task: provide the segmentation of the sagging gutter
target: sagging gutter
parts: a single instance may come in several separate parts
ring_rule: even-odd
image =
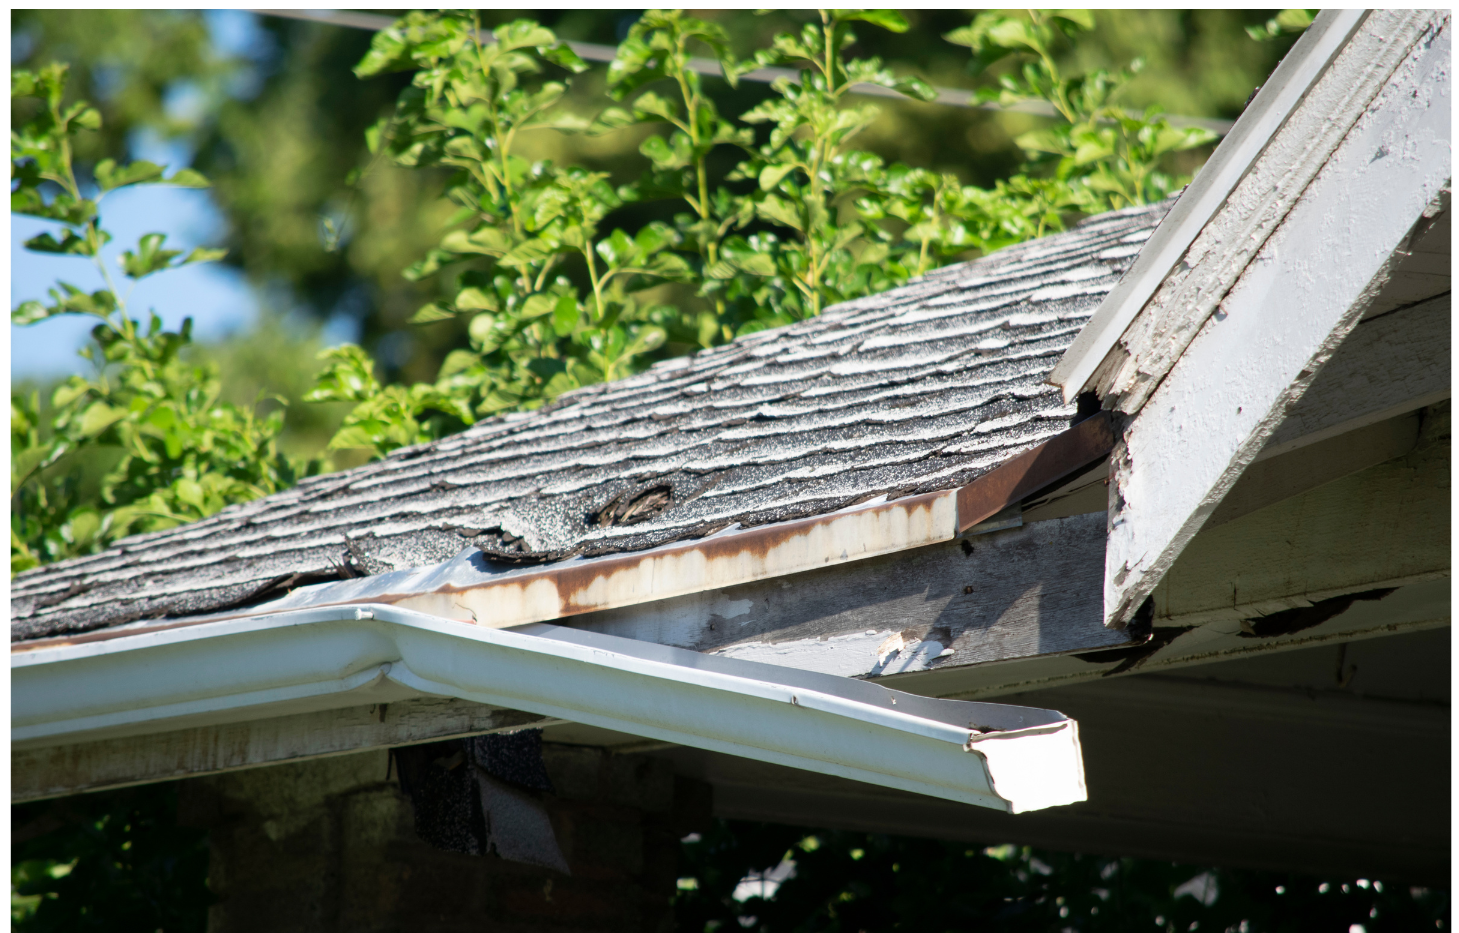
[[[360,603],[388,604],[487,628],[508,628],[766,580],[952,540],[1011,505],[1107,456],[1116,441],[1108,413],[1101,412],[1006,462],[959,489],[868,503],[810,519],[730,530],[698,540],[674,543],[644,551],[502,570],[489,564],[478,550],[468,549],[455,559],[436,566],[302,587],[282,598],[248,608],[178,620],[154,620],[82,634],[16,643],[12,653],[65,644],[82,644],[233,619]]]
[[[383,604],[306,610],[142,633],[105,641],[38,648],[12,656],[12,741],[78,741],[144,725],[159,733],[184,716],[235,713],[285,700],[345,694],[366,684],[386,681],[417,692],[516,709],[670,742],[1016,813],[1085,800],[1086,796],[1076,723],[1056,711],[912,696],[862,681],[731,659],[545,624],[511,631],[490,630]]]

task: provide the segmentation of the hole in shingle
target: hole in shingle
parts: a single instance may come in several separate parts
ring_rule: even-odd
[[[671,485],[659,484],[634,493],[626,492],[617,495],[595,513],[589,516],[591,522],[600,527],[625,526],[640,523],[657,515],[671,504],[673,490]]]

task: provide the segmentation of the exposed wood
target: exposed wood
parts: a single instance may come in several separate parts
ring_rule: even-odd
[[[1309,389],[1291,408],[1257,459],[1275,456],[1438,401],[1450,396],[1452,375],[1451,298],[1447,294],[1414,306],[1363,321],[1353,330],[1313,380]],[[1391,282],[1382,291],[1380,298],[1388,296]]]
[[[419,699],[382,705],[335,710],[85,743],[11,750],[12,802],[18,802],[348,753],[542,725],[555,721],[531,714],[452,699]]]
[[[1155,620],[1178,619],[1182,625],[1215,619],[1247,619],[1307,604],[1331,596],[1447,575],[1450,570],[1451,443],[1447,405],[1429,411],[1422,442],[1408,455],[1378,465],[1200,533],[1191,542],[1155,591]]]
[[[1388,309],[1380,318],[1370,315],[1344,340],[1226,498],[1207,524],[1224,522],[1259,506],[1235,507],[1233,501],[1253,502],[1250,493],[1256,486],[1271,487],[1271,476],[1283,475],[1282,488],[1289,496],[1405,452],[1401,439],[1407,428],[1397,423],[1324,446],[1322,454],[1309,453],[1301,461],[1283,459],[1281,466],[1266,464],[1291,452],[1403,416],[1450,396],[1452,375],[1451,298],[1447,293],[1395,311],[1389,298],[1401,276],[1395,273],[1374,304]],[[1022,501],[1024,523],[1107,510],[1107,461]],[[1445,267],[1448,263],[1448,222],[1428,230],[1419,242],[1423,246],[1442,245]],[[1282,495],[1262,494],[1261,505],[1277,501]],[[1327,456],[1332,453],[1346,465],[1340,470]],[[1446,267],[1441,286],[1447,291],[1449,278]],[[1439,218],[1447,221],[1447,209]]]
[[[1394,253],[1448,182],[1450,171],[1450,36],[1447,29],[1413,49],[1378,97],[1254,259],[1222,303],[1223,311],[1210,319],[1127,429],[1112,458],[1112,502],[1105,582],[1106,620],[1111,626],[1125,625],[1263,446],[1382,287]],[[1209,262],[1224,265],[1230,251],[1212,252]],[[1390,37],[1376,53],[1381,58],[1396,41]]]
[[[1314,443],[1311,435],[1295,438],[1292,443],[1265,447],[1202,527],[1209,529],[1250,512],[1407,453],[1417,441],[1421,417],[1420,410],[1411,411],[1334,436],[1324,430]],[[1106,511],[1108,503],[1108,466],[1106,462],[1039,496],[1024,501],[1020,520],[1029,523],[1074,515]]]
[[[1040,521],[968,540],[971,554],[950,543],[748,586],[578,617],[574,625],[626,637],[848,676],[877,676],[988,665],[989,677],[1018,684],[1026,675],[1007,666],[1037,667],[1040,659],[1086,649],[1079,644],[1128,645],[1126,635],[1105,643],[1089,626],[1093,567],[1102,561],[1104,516],[1097,513]],[[1398,419],[1265,462],[1231,498],[1248,513],[1200,534],[1156,597],[1157,624],[1190,626],[1220,619],[1236,622],[1326,598],[1386,586],[1399,586],[1448,573],[1448,441],[1445,410],[1429,412],[1426,444],[1408,455],[1336,481],[1332,478],[1414,445],[1415,419]],[[1233,639],[1231,650],[1257,650],[1258,644]],[[1054,665],[1058,670],[1083,671],[1081,662]],[[1259,502],[1285,496],[1287,502],[1259,509]],[[1295,485],[1321,486],[1292,495]]]
[[[569,624],[611,634],[741,658],[849,676],[865,676],[1087,650],[1130,643],[1128,634],[1103,630],[1099,588],[1103,564],[1104,516],[1082,515],[983,535],[966,542],[950,542],[834,568],[640,606],[575,617]]]
[[[990,518],[1029,495],[1089,466],[1107,456],[1115,441],[1110,415],[1100,411],[1075,425],[1071,429],[1008,461],[1001,466],[958,490],[957,499],[958,514],[957,529],[960,534]]]
[[[1259,457],[1250,465],[1203,526],[1207,530],[1308,490],[1406,454],[1417,443],[1422,418],[1417,411],[1370,425],[1272,457]]]

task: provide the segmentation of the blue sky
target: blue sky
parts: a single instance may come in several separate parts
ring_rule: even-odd
[[[150,186],[114,191],[100,202],[102,225],[115,237],[103,253],[133,318],[143,319],[150,308],[173,330],[189,315],[193,316],[196,340],[217,339],[247,326],[257,318],[259,302],[241,274],[218,264],[200,264],[147,277],[127,293],[129,281],[120,275],[115,258],[134,245],[144,233],[167,233],[167,247],[184,249],[217,243],[225,229],[225,222],[206,191]],[[11,326],[11,374],[14,379],[53,377],[79,371],[88,364],[75,354],[96,322],[88,317],[68,315],[25,327]],[[59,279],[89,291],[102,287],[102,276],[90,259],[41,255],[24,250],[22,243],[28,238],[57,226],[44,220],[11,216],[11,307],[32,298],[45,300],[47,291]]]
[[[178,327],[186,316],[194,317],[194,336],[200,341],[214,340],[249,327],[259,316],[260,299],[240,273],[219,263],[201,264],[154,275],[136,284],[127,296],[128,281],[119,274],[115,259],[148,232],[166,233],[168,248],[189,250],[197,245],[219,246],[227,231],[226,221],[207,191],[145,185],[111,192],[100,203],[102,226],[114,236],[104,256],[134,318],[144,319],[149,308],[156,311],[170,329]],[[88,364],[76,354],[95,322],[91,319],[70,315],[26,327],[11,326],[11,378],[51,378],[79,371]],[[102,287],[102,277],[90,259],[33,254],[22,247],[26,239],[59,226],[51,222],[12,215],[10,254],[12,307],[27,299],[43,299],[58,278],[89,291]],[[258,55],[263,37],[255,15],[241,11],[210,11],[207,18],[213,42],[219,53],[252,57]],[[191,157],[186,147],[139,135],[130,141],[130,156],[182,168]],[[183,88],[169,96],[169,106],[184,111],[199,102]]]

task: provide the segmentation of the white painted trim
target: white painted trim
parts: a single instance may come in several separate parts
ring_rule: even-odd
[[[1394,252],[1451,178],[1451,34],[1446,17],[1442,28],[1415,46],[1221,303],[1222,312],[1211,316],[1128,427],[1113,454],[1105,592],[1106,625],[1117,626],[1127,622],[1251,461],[1255,458],[1384,283],[1395,261]],[[1218,252],[1206,261],[1224,261]]]
[[[1225,202],[1276,133],[1367,17],[1367,10],[1323,10],[1249,104],[1231,130],[1142,249],[1133,266],[1110,293],[1050,373],[1047,381],[1062,388],[1066,403],[1083,391],[1100,365],[1198,235]]]
[[[346,691],[377,678],[429,695],[449,696],[1017,813],[1086,799],[1076,725],[1060,713],[1020,707],[923,698],[855,680],[723,658],[542,624],[515,631],[492,630],[377,604],[303,611],[266,618],[241,619],[92,643],[44,648],[12,656],[12,738],[17,741],[68,737],[74,741],[104,739],[104,729],[151,723],[162,733],[171,719],[202,709],[245,708],[280,691],[308,695]]]

